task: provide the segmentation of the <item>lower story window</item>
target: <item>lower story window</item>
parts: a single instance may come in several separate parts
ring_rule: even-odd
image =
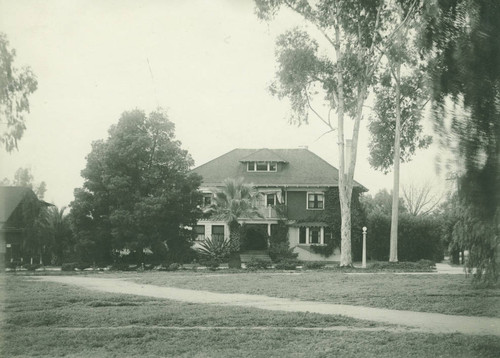
[[[225,235],[224,234],[224,225],[212,225],[212,239],[216,238],[224,239]]]
[[[306,232],[306,228],[304,227],[300,227],[299,230],[299,244],[305,244],[307,243]]]
[[[206,240],[205,239],[205,226],[203,225],[196,225],[194,229],[195,231],[196,236],[195,240],[200,241]]]
[[[299,230],[299,244],[324,244],[324,232],[322,227],[300,227]]]
[[[309,242],[312,244],[319,244],[320,242],[320,228],[310,228],[309,231]]]

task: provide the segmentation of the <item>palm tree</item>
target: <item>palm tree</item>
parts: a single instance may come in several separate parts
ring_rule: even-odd
[[[52,240],[52,245],[51,249],[53,258],[56,264],[62,264],[64,253],[71,245],[72,234],[69,222],[69,217],[65,213],[66,207],[58,209],[55,205],[47,209],[47,224]]]
[[[229,236],[231,245],[230,252],[230,268],[241,267],[241,263],[239,254],[240,248],[240,225],[237,219],[261,217],[256,206],[259,194],[253,185],[244,183],[244,178],[228,178],[223,182],[224,186],[215,193],[214,200],[209,210],[213,219],[220,220],[227,222],[229,230]]]

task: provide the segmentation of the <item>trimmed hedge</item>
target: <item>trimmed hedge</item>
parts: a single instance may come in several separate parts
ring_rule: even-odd
[[[399,216],[398,231],[398,257],[399,261],[417,261],[423,259],[430,260],[436,262],[442,261],[444,254],[444,249],[441,238],[440,224],[440,220],[431,216],[414,216],[407,214],[403,214]],[[391,217],[380,213],[373,213],[368,217],[367,256],[373,260],[387,261],[389,257]]]
[[[250,261],[246,263],[246,268],[249,270],[254,270],[265,269],[269,268],[271,263],[265,260],[260,259],[253,257]]]
[[[305,262],[303,266],[306,269],[316,270],[317,269],[322,269],[327,265],[323,262]]]
[[[275,265],[275,269],[282,270],[294,270],[298,267],[297,266],[301,265],[301,261],[294,259],[285,259],[279,262]]]

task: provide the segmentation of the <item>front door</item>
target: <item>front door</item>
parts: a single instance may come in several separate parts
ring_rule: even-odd
[[[268,246],[267,224],[246,224],[242,237],[242,251],[249,250],[266,250]]]

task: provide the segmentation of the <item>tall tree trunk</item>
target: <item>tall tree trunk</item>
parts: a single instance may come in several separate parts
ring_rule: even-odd
[[[398,229],[399,207],[399,190],[400,168],[400,143],[401,121],[400,98],[400,65],[397,65],[395,76],[396,88],[395,105],[396,103],[396,118],[394,150],[394,160],[393,185],[392,208],[390,243],[390,249],[389,262],[398,262]]]
[[[233,268],[237,269],[241,268],[241,260],[240,253],[241,243],[240,224],[235,220],[228,223],[230,242],[230,251],[228,263],[229,268]]]
[[[338,125],[337,129],[338,135],[339,174],[338,178],[339,182],[339,196],[341,215],[341,249],[340,266],[352,266],[351,243],[351,222],[350,199],[348,187],[348,177],[345,165],[345,151],[344,128],[344,95],[343,76],[342,71],[337,71],[338,90],[337,97],[337,119]],[[337,25],[335,28],[335,52],[338,62],[341,62],[343,56],[340,46],[341,41],[340,34],[340,30]]]

